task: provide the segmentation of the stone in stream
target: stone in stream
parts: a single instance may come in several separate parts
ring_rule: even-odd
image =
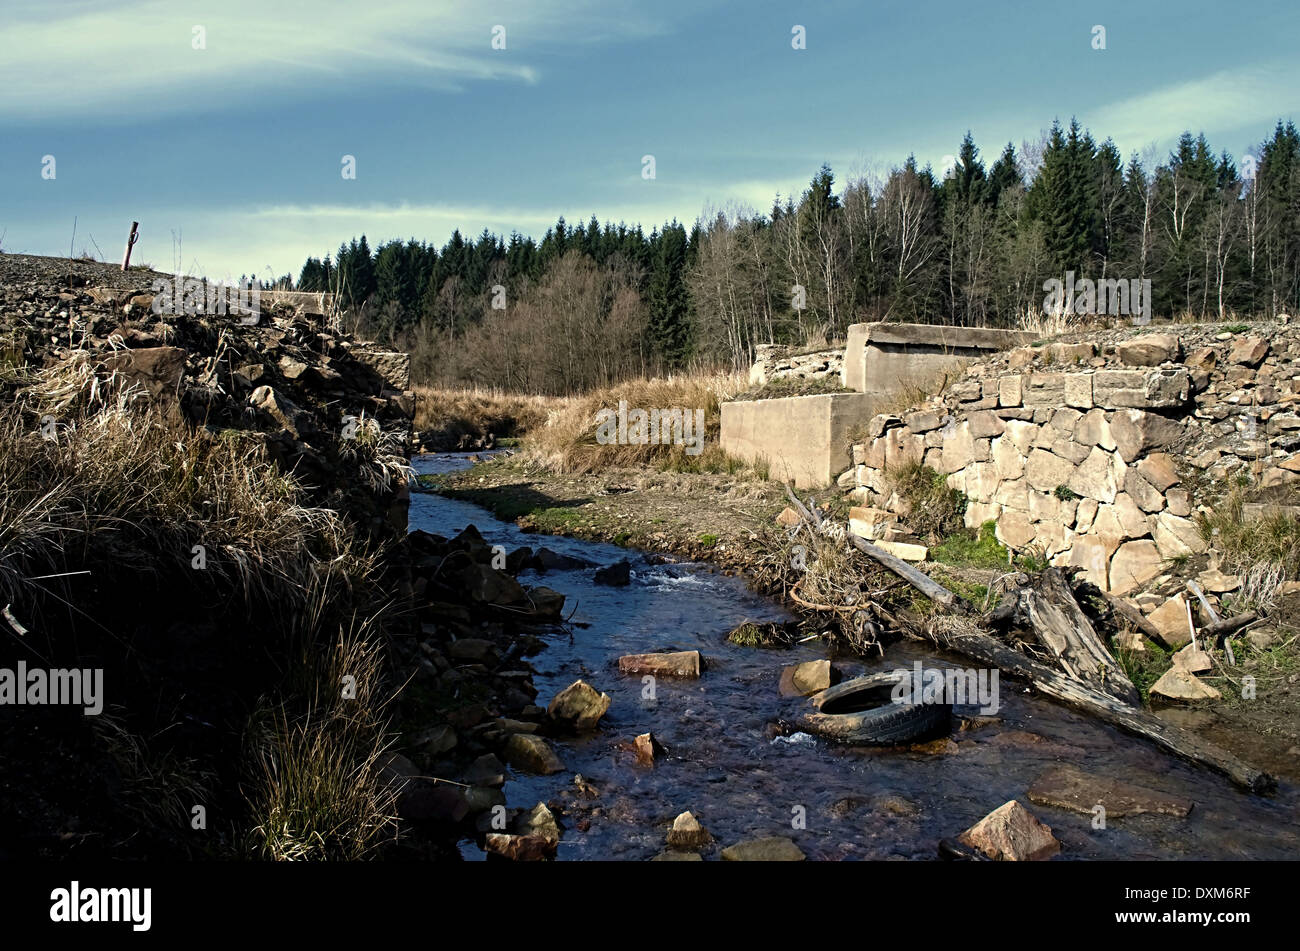
[[[645,766],[653,766],[657,755],[666,751],[653,734],[648,732],[633,738],[633,749],[635,753],[638,765]]]
[[[515,833],[522,836],[539,836],[551,842],[558,842],[561,837],[559,827],[552,812],[545,804],[539,802],[533,809],[522,815],[515,822]]]
[[[712,837],[707,831],[690,812],[686,811],[677,816],[667,835],[667,843],[670,848],[679,849],[696,849],[707,845],[712,841]]]
[[[1192,801],[1114,779],[1091,775],[1068,764],[1052,768],[1037,778],[1027,792],[1028,799],[1038,804],[1071,810],[1089,816],[1097,804],[1103,806],[1107,817],[1152,813],[1174,816],[1180,818],[1186,817],[1194,806]]]
[[[1048,859],[1060,851],[1060,843],[1053,837],[1051,828],[1040,821],[1016,800],[1011,800],[992,812],[958,836],[958,842],[978,850],[991,859],[1005,861],[1031,861]]]
[[[494,754],[488,753],[477,758],[465,771],[461,777],[462,781],[471,785],[499,787],[505,784],[505,766]]]
[[[563,612],[566,596],[545,586],[534,586],[526,589],[527,599],[533,609],[532,613],[537,617],[546,618],[560,618]]]
[[[597,570],[594,576],[594,580],[596,584],[608,586],[627,586],[630,582],[630,563],[626,558],[617,563]]]
[[[573,730],[582,731],[594,729],[600,719],[607,711],[611,703],[611,699],[608,694],[600,693],[582,680],[577,680],[554,697],[547,709],[547,715],[553,722]]]
[[[668,851],[655,856],[651,861],[703,861],[702,857],[699,853],[691,852],[684,852]]]
[[[489,664],[495,662],[497,655],[497,648],[493,642],[485,639],[473,638],[462,638],[451,643],[447,648],[447,653],[450,658],[460,662]]]
[[[515,861],[539,861],[553,859],[556,853],[557,842],[549,840],[539,835],[510,835],[499,833],[489,833],[485,840],[485,851],[491,856],[498,856]]]
[[[785,697],[808,696],[830,687],[835,680],[834,671],[829,660],[822,659],[785,667],[782,671],[779,684],[780,694]]]
[[[523,587],[513,578],[505,572],[497,570],[486,564],[472,563],[464,567],[459,577],[459,581],[463,589],[474,602],[489,604],[517,604],[526,600],[526,593]]]
[[[551,570],[571,570],[591,567],[593,563],[587,560],[555,552],[542,546],[533,556],[532,562],[536,569],[543,572]]]
[[[512,734],[504,747],[504,756],[507,763],[517,769],[536,774],[547,775],[562,771],[564,767],[554,750],[540,737],[528,734]]]
[[[697,650],[690,651],[627,655],[620,657],[618,663],[620,672],[624,674],[647,674],[659,676],[686,678],[696,678],[700,677],[701,657]]]
[[[722,859],[728,861],[804,861],[806,856],[791,839],[784,837],[768,837],[743,841],[722,850],[721,855]]]

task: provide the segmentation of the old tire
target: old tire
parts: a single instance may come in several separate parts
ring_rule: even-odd
[[[805,731],[834,741],[856,745],[895,745],[933,737],[949,731],[951,720],[951,705],[944,703],[919,703],[895,702],[891,695],[899,682],[911,678],[911,672],[887,671],[853,679],[831,687],[812,696],[809,700],[815,711],[804,716],[800,722]]]

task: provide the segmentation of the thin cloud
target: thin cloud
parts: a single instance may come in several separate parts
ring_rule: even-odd
[[[574,21],[598,22],[601,37],[643,35],[656,31],[634,8],[587,0],[503,1],[481,16],[467,15],[462,0],[390,0],[385,4],[337,0],[314,0],[309,4],[268,4],[260,0],[230,0],[188,9],[173,0],[112,0],[93,4],[35,4],[39,17],[7,16],[0,28],[0,118],[73,116],[89,118],[196,110],[195,102],[226,105],[298,93],[347,92],[350,84],[372,79],[454,91],[469,81],[539,82],[541,73],[534,59],[550,45],[591,43],[592,32],[574,30]],[[492,28],[499,23],[506,28],[507,49],[491,49]],[[205,49],[194,49],[195,27],[202,27]]]

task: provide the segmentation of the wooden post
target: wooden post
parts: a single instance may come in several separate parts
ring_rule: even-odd
[[[124,272],[128,270],[132,249],[139,236],[137,230],[139,222],[133,221],[126,246],[121,269]]]

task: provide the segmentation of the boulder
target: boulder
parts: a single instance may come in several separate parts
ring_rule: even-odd
[[[957,837],[962,844],[978,850],[991,859],[1003,861],[1031,861],[1048,859],[1060,851],[1060,843],[1053,837],[1051,828],[1040,821],[1016,800],[1011,800],[989,814]]]
[[[567,728],[579,731],[593,730],[601,718],[609,709],[611,702],[610,695],[600,692],[581,680],[578,680],[554,696],[547,709],[547,716],[554,722]]]
[[[555,844],[561,839],[560,830],[553,814],[544,803],[539,802],[528,812],[520,816],[515,823],[515,834],[522,836],[537,836]]]
[[[511,735],[506,743],[503,752],[506,763],[517,769],[534,774],[548,775],[563,771],[564,765],[548,743],[540,737],[530,734],[517,733]]]
[[[1213,687],[1197,679],[1194,675],[1179,667],[1172,667],[1151,686],[1149,693],[1173,700],[1190,701],[1213,699],[1220,699],[1222,695]]]
[[[686,678],[696,678],[700,676],[701,656],[697,650],[689,651],[626,655],[619,658],[618,665],[621,673],[630,675],[647,674],[658,676]]]
[[[721,855],[722,859],[728,861],[804,861],[806,856],[791,839],[784,837],[768,837],[743,841],[722,850]]]
[[[511,835],[500,833],[488,833],[485,840],[485,851],[491,856],[497,856],[514,861],[538,861],[549,860],[555,858],[557,842],[538,835]]]
[[[601,568],[595,572],[594,579],[596,584],[608,586],[627,586],[630,582],[631,567],[628,559],[624,559],[615,564]]]
[[[1240,365],[1256,367],[1266,357],[1270,349],[1269,341],[1254,337],[1245,337],[1236,341],[1228,357],[1229,362]]]
[[[667,835],[668,848],[677,849],[692,850],[706,846],[712,841],[712,837],[707,831],[690,812],[686,811],[676,817]]]
[[[525,590],[515,579],[505,572],[493,568],[489,565],[475,562],[465,565],[459,574],[459,581],[471,600],[482,604],[493,605],[514,605],[525,601],[527,596]]]
[[[808,696],[832,686],[834,671],[829,660],[822,659],[785,667],[781,674],[779,688],[781,695],[786,697],[801,696]]]
[[[1176,360],[1181,350],[1178,338],[1171,334],[1148,334],[1116,344],[1116,352],[1121,362],[1129,366],[1154,367],[1166,362]]]
[[[650,767],[654,766],[657,756],[666,751],[652,733],[646,732],[635,737],[632,744],[632,749],[635,754],[638,765]]]
[[[1180,594],[1167,600],[1148,615],[1148,621],[1156,628],[1165,644],[1171,648],[1178,648],[1190,642],[1191,638],[1187,609],[1187,600]]]

